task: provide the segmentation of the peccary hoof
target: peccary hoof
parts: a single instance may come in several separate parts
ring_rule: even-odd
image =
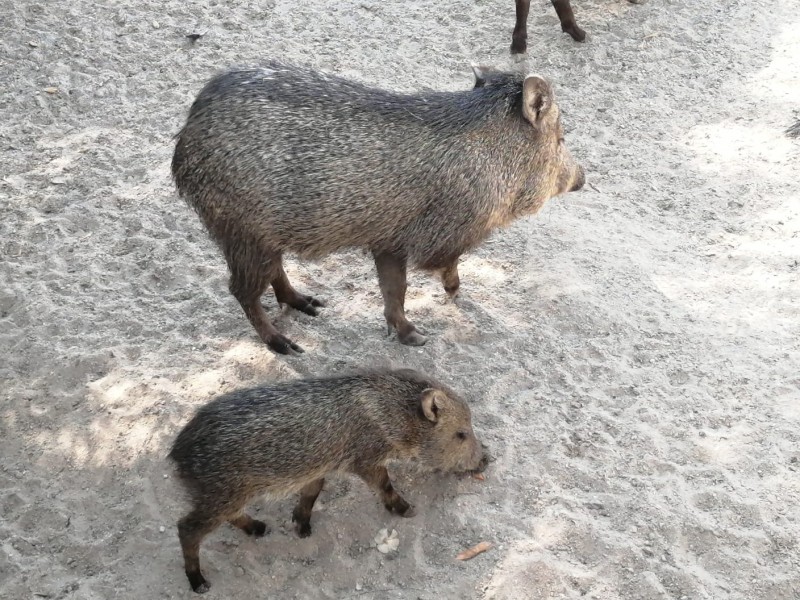
[[[512,38],[512,42],[510,50],[512,54],[522,54],[526,53],[527,49],[527,43],[526,39],[522,39]]]
[[[210,590],[210,586],[205,582],[201,584],[196,588],[193,588],[193,591],[199,594],[203,594],[209,591]]]
[[[400,516],[404,518],[410,518],[416,516],[417,513],[415,507],[407,502],[403,499],[399,497],[392,503],[386,503],[385,507],[389,512]]]
[[[299,538],[306,538],[310,536],[312,532],[312,529],[310,524],[310,520],[297,519],[294,515],[291,520],[295,523],[295,530]]]
[[[316,308],[325,308],[325,302],[311,296],[298,294],[298,298],[294,301],[288,303],[292,308],[311,316],[318,316],[319,312]]]
[[[447,294],[451,300],[455,301],[459,295],[460,287],[458,286],[451,287],[445,286],[444,289]]]
[[[562,26],[562,31],[569,34],[575,41],[582,42],[585,40],[586,34],[584,30],[577,26],[577,24],[568,25]]]
[[[401,343],[405,345],[412,346],[423,346],[427,341],[427,337],[421,334],[417,330],[413,330],[402,336],[398,336]]]
[[[265,536],[268,531],[267,525],[263,521],[253,519],[251,526],[246,529],[245,533],[254,537],[261,537]]]
[[[268,347],[277,353],[285,355],[298,354],[305,352],[302,348],[284,336],[280,335],[277,335],[267,341]]]
[[[198,572],[190,573],[187,572],[187,577],[192,588],[195,593],[202,594],[208,592],[210,588],[209,584],[207,582],[199,571]]]

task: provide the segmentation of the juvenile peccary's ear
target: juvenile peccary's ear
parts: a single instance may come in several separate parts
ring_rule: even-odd
[[[430,388],[426,388],[421,394],[420,398],[422,411],[424,415],[429,421],[434,422],[438,420],[439,414],[443,408],[447,400],[447,396],[440,390]]]
[[[524,79],[523,86],[523,113],[526,119],[533,125],[537,125],[552,107],[554,103],[554,95],[551,85],[539,75],[529,75]]]
[[[475,64],[472,64],[471,66],[473,73],[475,77],[475,81],[474,88],[484,87],[486,83],[489,74],[494,71],[491,68]]]

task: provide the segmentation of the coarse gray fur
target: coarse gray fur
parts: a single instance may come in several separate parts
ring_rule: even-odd
[[[423,468],[454,472],[482,470],[488,461],[472,428],[469,406],[453,390],[414,370],[381,370],[321,379],[306,379],[235,391],[217,398],[201,408],[178,435],[169,456],[176,464],[179,477],[191,496],[192,510],[178,524],[188,580],[197,592],[209,588],[199,569],[199,546],[204,536],[226,520],[252,535],[264,535],[267,525],[244,514],[244,508],[256,496],[282,497],[300,491],[301,497],[292,515],[300,536],[309,536],[311,511],[326,475],[336,472],[356,473],[380,494],[388,511],[411,517],[414,509],[394,490],[385,467],[390,460],[414,460]]]
[[[271,282],[278,301],[314,315],[319,302],[294,290],[282,270],[281,255],[287,251],[312,260],[344,248],[361,247],[375,254],[388,323],[406,344],[424,344],[424,339],[404,317],[405,262],[426,270],[443,270],[443,281],[450,294],[458,292],[458,256],[480,244],[492,231],[522,216],[537,212],[548,198],[583,185],[583,173],[564,146],[559,114],[549,84],[539,77],[477,69],[475,88],[463,91],[404,94],[382,90],[306,68],[270,61],[262,68],[231,70],[213,78],[200,92],[178,137],[171,170],[181,196],[194,207],[225,255],[231,272],[231,289],[264,341],[277,351],[287,353],[301,349],[276,332],[256,301]]]

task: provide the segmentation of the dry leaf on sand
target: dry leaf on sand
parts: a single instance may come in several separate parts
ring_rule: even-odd
[[[457,555],[456,559],[464,561],[471,559],[480,554],[490,549],[494,545],[490,542],[484,541],[464,551]]]

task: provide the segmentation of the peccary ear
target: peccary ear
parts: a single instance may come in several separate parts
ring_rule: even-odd
[[[472,64],[471,66],[473,73],[475,77],[475,81],[474,88],[484,87],[486,83],[487,78],[492,69],[476,64]]]
[[[421,407],[424,415],[430,422],[436,422],[441,411],[446,401],[446,395],[440,390],[428,388],[421,393]]]
[[[546,113],[550,110],[554,102],[554,97],[551,85],[543,78],[537,75],[529,75],[524,79],[523,86],[523,113],[526,119],[534,125],[538,124]]]

